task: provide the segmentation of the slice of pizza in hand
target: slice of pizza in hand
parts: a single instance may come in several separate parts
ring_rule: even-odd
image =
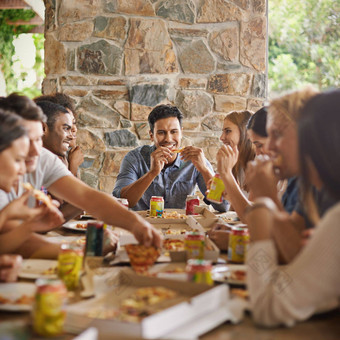
[[[172,153],[180,153],[184,150],[184,146],[183,148],[171,150]]]
[[[130,260],[131,265],[135,271],[141,273],[147,271],[155,262],[158,258],[160,254],[160,249],[156,248],[152,246],[148,247],[138,244],[129,244],[124,246]]]
[[[50,208],[54,207],[54,206],[50,197],[41,191],[33,188],[33,186],[29,183],[23,183],[22,185],[24,188],[25,189],[32,192],[33,197],[39,201],[40,201],[48,207]]]

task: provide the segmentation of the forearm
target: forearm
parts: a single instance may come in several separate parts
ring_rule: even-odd
[[[41,235],[33,233],[23,245],[16,249],[15,253],[19,254],[25,258],[30,258],[51,259],[57,259],[60,251],[60,244],[49,242],[47,238]]]
[[[122,198],[126,198],[129,202],[129,207],[134,207],[138,202],[144,193],[148,188],[155,178],[156,176],[149,172],[143,176],[133,183],[121,189],[121,192],[120,197]]]
[[[225,187],[225,191],[227,192],[228,198],[229,201],[236,212],[241,221],[245,222],[245,218],[244,214],[245,210],[251,203],[246,197],[243,193],[232,173],[228,173],[230,174],[221,174],[221,177],[224,183]]]
[[[60,210],[62,213],[65,219],[65,221],[68,221],[73,218],[83,213],[83,210],[76,207],[68,203],[63,203],[60,208]]]
[[[6,228],[8,231],[1,234],[0,237],[0,253],[2,254],[9,253],[13,253],[29,239],[32,234],[32,230],[29,224],[24,223],[16,227]]]
[[[205,169],[197,169],[201,174],[205,183],[205,184],[207,188],[210,181],[213,177],[214,175],[212,171],[207,167],[203,168]]]

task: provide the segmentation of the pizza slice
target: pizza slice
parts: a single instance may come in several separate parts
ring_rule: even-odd
[[[51,198],[41,191],[36,189],[29,183],[23,183],[22,185],[24,188],[25,189],[32,192],[33,197],[39,201],[40,201],[48,207],[50,208],[54,207]]]
[[[125,245],[125,248],[127,253],[130,260],[131,265],[136,271],[141,272],[140,268],[143,268],[143,271],[147,270],[149,267],[153,265],[159,256],[160,254],[160,249],[157,248],[152,246],[148,247],[144,246],[145,245],[133,244],[128,244],[130,245]]]
[[[184,150],[184,146],[183,148],[171,150],[172,153],[180,153]]]

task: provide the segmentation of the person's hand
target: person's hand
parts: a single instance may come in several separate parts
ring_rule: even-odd
[[[187,146],[180,152],[180,156],[183,161],[191,161],[198,171],[202,173],[203,171],[207,169],[205,156],[204,155],[203,149],[197,147],[191,146]]]
[[[232,170],[238,161],[239,153],[238,149],[236,145],[230,146],[232,145],[224,145],[218,150],[217,155],[217,172],[221,175],[228,175],[228,174],[232,175]]]
[[[104,232],[103,249],[103,255],[106,255],[111,252],[115,253],[117,251],[119,243],[119,238],[117,234],[111,230],[107,229],[106,228]]]
[[[46,232],[51,230],[61,225],[65,220],[63,215],[58,208],[59,204],[57,201],[53,200],[53,204],[48,207],[44,205],[40,206],[42,209],[42,213],[26,222],[27,223],[33,232]]]
[[[278,196],[277,187],[278,178],[275,174],[272,160],[267,156],[258,156],[255,161],[248,162],[246,170],[246,183],[253,196],[253,200],[260,197],[268,197],[274,200],[277,200],[277,194]]]
[[[13,282],[17,280],[17,277],[21,267],[22,261],[22,257],[19,255],[9,255],[5,254],[7,255],[0,255],[0,281],[3,282]]]
[[[79,146],[74,146],[76,147],[73,147],[69,150],[68,157],[69,168],[72,173],[72,174],[76,176],[78,171],[79,166],[84,162],[84,156]]]
[[[132,232],[139,243],[144,245],[148,247],[149,246],[155,246],[156,248],[160,248],[162,243],[162,237],[158,231],[149,223],[139,216],[138,217],[138,222],[133,225],[130,231]]]
[[[5,214],[7,221],[12,220],[30,220],[35,218],[43,214],[43,207],[39,206],[35,208],[32,208],[28,207],[28,199],[31,194],[32,190],[28,190],[23,193],[22,196],[17,199],[16,199],[11,202],[6,206],[4,208],[1,212]]]
[[[154,174],[155,176],[159,175],[161,171],[164,167],[172,158],[172,154],[168,148],[164,147],[160,147],[155,150],[155,151],[151,153],[150,168],[150,172]]]

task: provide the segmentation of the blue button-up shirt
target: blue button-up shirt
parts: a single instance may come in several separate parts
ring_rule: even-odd
[[[164,168],[161,172],[153,181],[144,193],[136,205],[132,209],[137,211],[149,209],[151,196],[162,196],[164,199],[164,204],[165,208],[185,209],[186,196],[194,194],[196,183],[205,197],[206,186],[202,175],[195,167],[191,161],[184,162],[178,154],[175,161],[171,166]],[[114,197],[120,197],[121,189],[136,181],[144,175],[150,170],[150,164],[151,154],[157,147],[146,145],[137,148],[131,151],[125,156],[121,165],[113,193]],[[205,200],[206,203],[211,204],[217,210],[223,212],[228,210],[229,206],[229,201],[224,201],[220,204],[211,203]],[[213,172],[211,164],[206,160],[207,167]]]

